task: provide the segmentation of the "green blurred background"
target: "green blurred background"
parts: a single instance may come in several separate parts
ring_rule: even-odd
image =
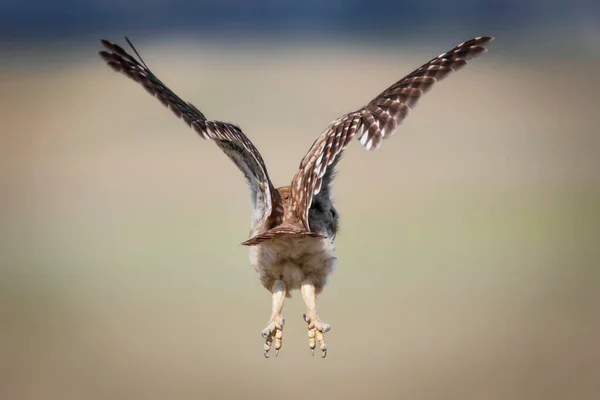
[[[552,30],[552,24],[526,24],[517,31],[500,19],[489,32],[479,18],[476,31],[457,16],[436,31],[436,19],[423,19],[424,28],[411,32],[311,31],[311,25],[256,33],[250,27],[220,38],[216,27],[208,37],[191,29],[155,29],[149,26],[128,31],[126,22],[97,27],[71,37],[57,27],[47,36],[4,38],[0,55],[0,189],[0,399],[172,399],[227,398],[594,399],[600,392],[600,166],[598,53],[600,34],[575,18]],[[319,301],[320,315],[334,327],[327,336],[330,351],[327,360],[310,357],[301,298],[297,292],[285,305],[284,347],[278,358],[263,359],[260,333],[270,313],[270,295],[260,284],[241,243],[249,232],[250,201],[242,176],[213,143],[203,141],[130,80],[109,70],[96,54],[100,37],[118,41],[126,32],[155,73],[179,95],[197,105],[210,118],[238,123],[262,152],[276,186],[288,184],[306,150],[332,119],[359,107],[409,71],[471,36],[496,35],[489,52],[435,87],[379,152],[366,152],[357,143],[349,146],[333,190],[343,223],[337,241],[338,265]]]

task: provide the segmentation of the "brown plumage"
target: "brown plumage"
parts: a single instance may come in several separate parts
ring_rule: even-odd
[[[460,44],[451,50],[432,59],[388,88],[359,110],[349,113],[332,122],[326,130],[319,136],[303,159],[291,185],[291,200],[289,204],[289,218],[300,220],[305,228],[309,230],[308,215],[314,196],[318,194],[323,183],[323,178],[329,168],[336,164],[346,147],[355,135],[367,150],[376,150],[382,145],[382,140],[391,136],[423,94],[427,92],[434,83],[466,65],[467,60],[479,55],[487,50],[483,47],[494,38],[488,37],[478,37]]]
[[[283,323],[282,313],[283,301],[291,289],[300,289],[307,308],[305,320],[308,324],[310,349],[314,350],[318,341],[324,357],[328,349],[323,335],[331,327],[319,319],[316,310],[316,296],[323,288],[336,260],[333,243],[337,232],[338,216],[330,197],[330,186],[335,174],[334,169],[344,150],[355,136],[367,150],[377,150],[384,139],[390,137],[424,93],[436,82],[466,65],[467,60],[482,54],[493,37],[478,37],[460,44],[451,50],[432,59],[392,85],[359,110],[348,113],[332,122],[313,144],[303,159],[290,185],[275,189],[270,179],[264,162],[259,152],[238,126],[224,122],[208,120],[196,107],[178,97],[152,73],[127,39],[139,60],[114,43],[104,40],[100,41],[107,51],[98,52],[109,66],[140,84],[203,138],[213,140],[242,172],[248,183],[254,208],[249,239],[242,244],[250,246],[250,259],[263,285],[273,294],[273,310],[269,323],[263,331],[266,358],[273,342],[278,353],[281,346]]]
[[[116,44],[106,40],[101,40],[102,45],[109,51],[100,51],[99,54],[113,70],[120,72],[143,86],[147,92],[155,97],[203,138],[213,140],[244,174],[251,189],[252,200],[259,212],[255,215],[256,221],[269,226],[275,226],[283,220],[281,200],[270,179],[264,162],[260,153],[238,126],[229,123],[208,120],[194,105],[181,99],[157,78],[145,64],[140,56],[139,61]]]

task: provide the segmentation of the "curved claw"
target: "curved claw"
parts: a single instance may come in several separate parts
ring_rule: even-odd
[[[268,350],[264,350],[264,357],[268,359],[269,357]]]
[[[321,358],[326,358],[327,354],[327,349],[323,350]]]
[[[276,349],[275,354],[276,358],[277,357],[279,353],[279,349]]]

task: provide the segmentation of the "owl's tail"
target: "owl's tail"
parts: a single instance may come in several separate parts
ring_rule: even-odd
[[[242,243],[242,245],[249,246],[254,246],[259,244],[265,241],[285,237],[305,237],[326,238],[326,236],[318,233],[299,229],[295,227],[291,226],[287,226],[283,225],[271,229],[255,236],[254,236]]]

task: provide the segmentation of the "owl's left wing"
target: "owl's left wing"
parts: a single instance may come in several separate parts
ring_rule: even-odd
[[[195,131],[204,139],[211,139],[229,157],[244,174],[251,192],[251,197],[255,210],[253,219],[257,222],[270,217],[277,219],[282,218],[282,211],[280,205],[281,200],[270,179],[264,162],[260,153],[250,140],[238,126],[225,122],[209,120],[200,110],[190,103],[183,100],[166,86],[145,64],[131,43],[127,40],[139,59],[135,58],[115,43],[105,40],[100,41],[106,50],[98,53],[114,71],[120,72],[137,82]]]
[[[368,150],[376,150],[382,145],[382,140],[392,135],[398,126],[407,116],[410,110],[422,96],[436,82],[464,66],[468,60],[481,54],[486,51],[485,47],[494,37],[478,37],[460,44],[454,48],[434,58],[406,76],[384,91],[363,108],[345,115],[331,123],[325,131],[317,139],[301,162],[299,169],[292,181],[288,215],[303,224],[306,230],[310,230],[308,215],[313,199],[322,189],[324,178],[332,176],[332,169],[353,137],[357,136],[361,144]]]

